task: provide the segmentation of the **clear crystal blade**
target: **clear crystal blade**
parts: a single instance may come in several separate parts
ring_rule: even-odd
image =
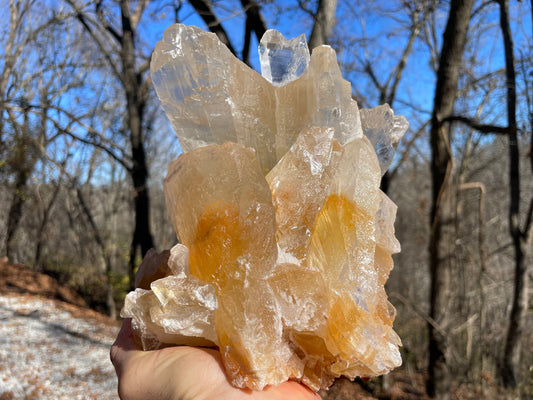
[[[304,34],[288,40],[279,32],[271,29],[264,34],[259,45],[259,54],[262,76],[275,86],[283,86],[299,78],[307,69],[310,59],[310,55],[305,36]]]

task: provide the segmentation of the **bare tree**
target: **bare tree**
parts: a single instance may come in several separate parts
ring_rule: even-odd
[[[29,179],[37,162],[42,159],[42,149],[57,139],[57,135],[48,131],[49,112],[53,101],[74,87],[79,83],[74,79],[67,82],[61,80],[65,75],[64,66],[71,61],[68,55],[59,50],[48,53],[47,39],[57,33],[60,22],[70,16],[66,13],[61,12],[46,14],[36,10],[31,1],[9,2],[9,24],[2,70],[0,77],[0,151],[14,183],[6,224],[6,233],[3,245],[6,255],[10,259],[15,258],[15,235],[22,217],[24,204],[29,194],[27,188]],[[10,138],[5,138],[5,132],[11,132]],[[27,27],[27,22],[31,19],[33,23]]]
[[[154,245],[150,225],[149,212],[148,171],[145,152],[145,114],[151,82],[148,76],[149,58],[140,61],[137,49],[138,35],[137,28],[148,2],[146,0],[136,3],[136,9],[131,9],[132,2],[124,0],[119,2],[119,8],[120,21],[115,21],[104,13],[104,5],[102,0],[94,1],[94,13],[96,20],[89,13],[86,9],[81,9],[74,0],[66,0],[77,13],[77,18],[97,45],[108,62],[115,77],[121,84],[126,103],[126,111],[127,117],[124,129],[129,133],[129,142],[131,149],[131,164],[127,166],[134,188],[133,200],[135,213],[135,226],[130,249],[130,259],[129,264],[130,282],[133,288],[137,251],[140,250],[142,257]]]
[[[8,36],[5,42],[4,51],[5,56],[4,65],[0,77],[0,143],[3,143],[4,125],[4,120],[3,116],[5,107],[5,101],[6,89],[14,66],[15,60],[22,50],[21,46],[17,46],[16,43],[17,36],[22,26],[22,22],[20,16],[22,12],[15,2],[14,0],[10,0],[9,5],[9,17]]]
[[[45,240],[45,234],[46,228],[49,222],[50,216],[59,194],[62,188],[61,180],[63,176],[59,176],[61,177],[55,182],[53,182],[53,186],[52,193],[46,205],[44,204],[44,200],[40,198],[40,203],[43,203],[41,207],[41,218],[37,232],[36,238],[36,242],[34,260],[33,264],[35,269],[41,269],[42,251],[44,246],[46,245]]]
[[[509,18],[509,0],[498,0],[500,11],[500,24],[504,45],[506,71],[507,105],[509,164],[510,203],[509,214],[509,228],[514,250],[514,291],[507,335],[500,368],[501,377],[505,386],[510,387],[516,387],[517,381],[516,375],[519,367],[522,331],[524,326],[528,301],[528,281],[526,260],[531,248],[532,238],[533,196],[531,200],[525,225],[522,229],[520,218],[520,203],[521,199],[519,146],[517,133],[518,127],[516,119],[516,77],[514,65],[513,42]]]
[[[116,305],[114,300],[113,287],[110,282],[111,278],[111,274],[113,271],[113,266],[110,252],[109,252],[95,221],[92,213],[86,201],[81,187],[75,182],[74,183],[76,194],[78,201],[88,222],[94,239],[101,251],[102,257],[104,261],[106,277],[107,278],[106,287],[106,303],[108,311],[108,315],[112,318],[115,319],[117,315],[116,312]]]
[[[335,15],[337,4],[337,0],[319,0],[318,3],[316,12],[313,16],[314,20],[313,28],[309,40],[309,48],[313,49],[318,46],[328,44],[332,30],[335,25]]]
[[[450,124],[443,122],[445,117],[452,114],[455,101],[463,54],[466,42],[474,0],[452,0],[440,55],[431,126],[431,149],[432,155],[431,166],[432,188],[431,232],[429,245],[431,286],[430,293],[430,317],[442,328],[437,330],[432,324],[428,324],[429,334],[429,358],[427,390],[429,395],[442,399],[450,399],[451,376],[448,364],[449,360],[448,339],[444,333],[450,323],[447,311],[448,299],[451,289],[451,274],[453,269],[455,236],[454,227],[456,191],[457,187],[454,176],[454,162],[451,144]]]
[[[373,67],[374,61],[367,58],[360,60],[366,73],[375,87],[378,93],[378,104],[388,104],[393,107],[401,80],[409,58],[412,52],[416,40],[419,36],[428,19],[433,15],[436,4],[434,0],[428,1],[404,2],[402,7],[409,18],[408,35],[406,43],[401,52],[400,56],[390,70],[389,74],[383,79],[378,76]],[[389,188],[391,179],[396,174],[397,166],[390,170],[382,177],[381,188],[386,194]],[[422,131],[414,135],[406,147],[404,153],[407,156],[411,147]]]
[[[500,11],[500,27],[503,39],[505,60],[505,77],[507,120],[507,126],[499,126],[491,124],[484,124],[475,119],[463,116],[450,115],[445,120],[461,122],[484,134],[501,134],[506,136],[508,140],[509,174],[509,203],[508,220],[511,242],[514,253],[514,279],[512,305],[505,342],[499,362],[499,373],[503,384],[508,387],[515,387],[517,383],[517,378],[516,374],[519,367],[521,348],[520,344],[524,326],[528,301],[528,285],[527,262],[533,240],[532,224],[533,214],[533,197],[529,200],[529,204],[525,213],[525,221],[521,221],[520,205],[522,196],[521,189],[518,127],[516,115],[517,107],[515,60],[513,52],[513,41],[509,18],[509,4],[507,0],[498,0]]]
[[[12,128],[14,132],[13,154],[8,161],[15,175],[15,183],[11,203],[8,214],[6,235],[5,238],[5,253],[9,260],[16,260],[15,253],[13,246],[16,231],[22,217],[22,208],[27,196],[26,189],[28,180],[39,157],[39,153],[34,147],[30,137],[33,131],[33,127],[29,118],[29,105],[25,99],[21,105],[23,109],[23,124],[18,124],[11,112]],[[42,139],[43,133],[41,128],[39,135]]]
[[[249,57],[252,33],[255,33],[257,40],[259,41],[268,28],[261,13],[259,4],[254,0],[241,0],[242,9],[245,15],[245,20],[244,43],[241,55],[241,59],[247,64],[249,64]],[[188,0],[198,14],[204,21],[207,27],[211,32],[215,33],[221,42],[226,45],[233,54],[237,57],[237,53],[227,33],[218,17],[217,17],[211,1],[207,0]]]
[[[242,54],[242,60],[249,65],[249,57],[251,40],[252,32],[254,32],[258,41],[260,41],[263,35],[267,31],[267,26],[261,14],[260,8],[258,4],[255,0],[241,0],[242,6],[246,14],[246,19],[244,43]]]

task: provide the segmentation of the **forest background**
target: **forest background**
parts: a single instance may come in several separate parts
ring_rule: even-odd
[[[398,310],[395,326],[405,345],[402,349],[406,374],[421,374],[426,381],[425,390],[430,396],[445,400],[465,390],[487,398],[533,398],[533,330],[532,295],[528,292],[533,248],[533,1],[422,0],[410,1],[314,0],[222,0],[158,1],[66,0],[60,1],[0,0],[0,255],[52,275],[77,289],[92,307],[116,317],[139,262],[149,248],[168,249],[177,242],[165,209],[162,184],[168,165],[181,151],[153,89],[149,74],[150,54],[166,27],[175,22],[196,25],[213,32],[242,60],[258,70],[257,42],[267,28],[276,28],[289,38],[305,32],[310,48],[326,43],[335,48],[344,78],[352,83],[353,97],[363,109],[386,103],[411,122],[382,188],[399,206],[396,231],[402,246],[387,286],[390,300]],[[387,378],[376,383],[382,390],[391,384]]]

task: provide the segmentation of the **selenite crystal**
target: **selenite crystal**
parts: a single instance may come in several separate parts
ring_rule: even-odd
[[[167,208],[180,243],[164,254],[148,253],[137,274],[137,289],[127,295],[122,317],[131,317],[136,336],[145,350],[171,345],[218,346],[229,378],[235,386],[258,390],[290,379],[302,382],[314,390],[328,387],[337,376],[368,377],[384,374],[402,363],[398,347],[402,343],[392,327],[396,309],[388,302],[384,285],[393,266],[392,254],[401,250],[393,232],[397,206],[379,189],[381,177],[392,163],[394,152],[408,124],[387,105],[360,111],[351,95],[351,84],[342,78],[334,50],[327,46],[317,47],[310,57],[304,35],[288,41],[277,31],[267,31],[259,47],[263,77],[235,58],[214,34],[179,24],[169,27],[153,53],[151,69],[154,86],[184,151],[170,166],[164,185]]]
[[[263,77],[276,86],[283,86],[299,78],[307,69],[309,63],[310,57],[309,51],[305,37],[303,34],[288,41],[278,31],[270,29],[263,35],[259,49],[259,54],[261,65],[261,72]]]

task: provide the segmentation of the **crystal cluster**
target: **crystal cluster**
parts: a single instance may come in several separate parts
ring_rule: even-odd
[[[179,137],[184,152],[171,164],[164,184],[167,207],[180,243],[168,253],[148,253],[138,274],[139,287],[126,298],[122,316],[133,318],[133,327],[145,350],[178,344],[218,347],[229,378],[235,386],[258,390],[290,379],[302,382],[315,390],[329,386],[337,376],[378,376],[401,364],[399,350],[400,340],[392,327],[395,312],[383,288],[393,264],[391,255],[400,250],[393,228],[396,211],[394,203],[379,189],[381,177],[391,163],[397,143],[407,128],[406,119],[395,115],[387,105],[360,111],[351,95],[351,85],[342,78],[334,50],[327,46],[316,47],[310,57],[303,35],[288,42],[277,31],[267,31],[259,46],[263,77],[235,58],[216,36],[193,27],[178,24],[169,27],[153,53],[151,68],[153,83],[165,111]]]

